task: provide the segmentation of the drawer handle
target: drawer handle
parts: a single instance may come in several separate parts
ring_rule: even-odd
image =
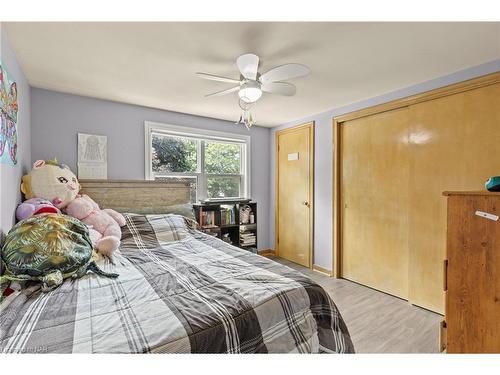
[[[498,221],[499,217],[499,216],[485,212],[477,210],[475,213],[475,215],[481,217],[494,221]]]
[[[448,290],[447,283],[448,264],[448,260],[446,258],[443,262],[443,291],[447,291]]]

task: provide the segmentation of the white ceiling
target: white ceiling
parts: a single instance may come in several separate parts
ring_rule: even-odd
[[[50,23],[5,23],[10,42],[31,85],[37,87],[145,106],[235,121],[239,114],[236,92],[224,97],[204,98],[205,94],[231,87],[231,84],[203,80],[194,76],[197,71],[239,78],[235,60],[241,54],[251,52],[261,57],[260,73],[283,63],[295,62],[304,64],[312,68],[309,76],[291,80],[298,87],[295,97],[283,97],[267,94],[254,106],[253,115],[261,126],[273,126],[398,89],[472,66],[500,58],[500,23],[281,23],[277,22],[201,23]]]

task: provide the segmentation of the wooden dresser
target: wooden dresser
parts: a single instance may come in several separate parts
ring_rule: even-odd
[[[447,228],[447,258],[445,262],[445,279],[446,303],[445,320],[442,325],[442,349],[450,353],[500,353],[500,193],[485,192],[445,192],[448,201]]]

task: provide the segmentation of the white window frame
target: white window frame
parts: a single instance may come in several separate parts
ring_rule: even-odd
[[[235,143],[243,145],[241,155],[241,173],[240,196],[248,198],[251,196],[251,178],[250,174],[251,168],[250,162],[251,136],[238,134],[227,132],[222,132],[161,123],[149,121],[145,121],[144,125],[145,145],[145,180],[152,180],[156,177],[152,170],[152,134],[154,133],[191,138],[195,138],[207,141],[217,141],[231,143]],[[235,174],[213,174],[205,173],[204,168],[204,142],[200,142],[200,146],[198,150],[198,164],[201,169],[191,173],[168,173],[168,176],[191,177],[197,177],[196,199],[199,200],[207,199],[207,192],[206,183],[207,177],[214,176],[235,176]]]

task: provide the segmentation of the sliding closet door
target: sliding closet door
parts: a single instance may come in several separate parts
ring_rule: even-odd
[[[446,190],[483,190],[485,181],[488,177],[500,174],[500,83],[493,83],[433,99],[423,100],[409,106],[342,122],[340,129],[340,242],[341,276],[409,300],[413,304],[438,312],[444,313],[443,262],[446,257],[446,201],[442,194]]]
[[[408,206],[409,156],[407,139],[408,129],[408,110],[404,108],[346,122],[342,125],[340,134],[342,159],[341,166],[341,244],[342,248],[341,263],[341,273],[343,277],[403,298],[408,298]]]
[[[444,312],[443,275],[443,262],[445,258],[446,238],[446,199],[441,195],[444,190],[483,190],[485,181],[489,176],[500,175],[500,84],[496,84],[409,106],[410,126],[409,140],[411,149],[410,166],[409,249],[409,300],[414,304],[439,312]]]

